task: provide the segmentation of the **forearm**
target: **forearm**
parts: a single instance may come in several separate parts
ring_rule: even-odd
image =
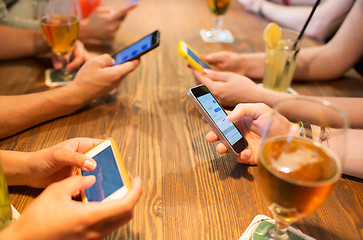
[[[0,96],[0,138],[4,138],[46,121],[62,116],[67,115],[77,110],[92,100],[81,94],[82,91],[74,89],[71,85],[52,90],[38,93],[14,96]]]
[[[7,59],[11,59],[29,56],[34,55],[45,52],[49,50],[49,48],[43,38],[40,30],[27,30],[14,28],[6,26],[0,25],[0,32],[1,36],[0,41],[0,60]]]
[[[265,54],[264,52],[261,52],[257,53],[244,53],[240,54],[240,61],[242,65],[240,74],[253,79],[262,79],[264,74],[264,68]]]
[[[27,179],[24,173],[24,172],[28,172],[28,165],[29,161],[34,161],[34,159],[29,159],[29,155],[30,153],[19,152],[13,151],[0,151],[2,167],[3,167],[4,175],[5,175],[8,186],[21,185],[27,185],[29,178]]]

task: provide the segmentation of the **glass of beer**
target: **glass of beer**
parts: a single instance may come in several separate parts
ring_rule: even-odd
[[[270,211],[275,222],[266,233],[266,239],[290,239],[293,234],[288,230],[288,226],[293,222],[311,213],[323,203],[333,189],[342,174],[342,161],[345,155],[346,133],[349,123],[345,113],[326,101],[321,101],[304,98],[293,98],[284,100],[276,104],[264,130],[258,166],[259,182],[263,195],[268,204]]]
[[[211,29],[202,29],[200,33],[202,38],[205,42],[213,42],[232,43],[234,40],[234,38],[230,31],[222,28],[224,14],[226,13],[229,8],[231,4],[232,0],[207,0],[209,8],[212,13],[214,17],[214,27]]]
[[[78,39],[79,29],[79,23],[80,9],[78,0],[47,0],[41,5],[39,10],[40,18],[40,26],[44,37],[48,44],[52,49],[53,53],[59,58],[62,64],[61,70],[57,72],[57,77],[66,82],[70,82],[73,78],[72,74],[65,69],[70,59],[75,41]]]

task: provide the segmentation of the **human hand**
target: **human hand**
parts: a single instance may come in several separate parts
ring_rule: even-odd
[[[239,0],[240,3],[244,6],[245,10],[246,10],[255,14],[260,15],[261,11],[261,5],[267,0]]]
[[[84,62],[86,62],[90,57],[89,53],[88,52],[85,48],[83,43],[81,41],[77,40],[74,45],[74,49],[72,53],[72,60],[67,64],[66,69],[70,72],[74,71],[80,68]],[[52,52],[52,55],[53,65],[55,69],[61,69],[62,67],[62,61],[56,54]]]
[[[97,8],[88,18],[84,19],[80,22],[80,39],[84,39],[91,38],[102,40],[110,40],[114,39],[116,31],[119,29],[121,23],[125,18],[128,12],[136,7],[137,3],[129,5],[122,9],[116,12],[112,8],[108,7],[104,7],[102,6]]]
[[[132,187],[122,199],[108,202],[92,202],[84,203],[72,200],[72,195],[82,189],[88,188],[94,184],[96,180],[94,176],[73,176],[62,181],[53,184],[46,188],[24,211],[19,219],[0,232],[0,239],[35,239],[40,240],[45,239],[49,240],[56,239],[100,239],[106,236],[111,232],[129,221],[132,217],[133,208],[141,196],[142,191],[141,180],[137,178],[133,180]]]
[[[196,79],[197,83],[201,83],[207,86],[208,88],[221,104],[225,106],[235,106],[239,103],[246,102],[262,102],[259,101],[261,97],[259,91],[262,89],[256,85],[253,81],[248,78],[238,74],[229,72],[218,72],[208,69],[204,69],[202,73],[200,73],[193,69],[193,73]]]
[[[255,104],[238,104],[235,108],[226,118],[229,121],[234,122],[237,127],[241,132],[248,142],[248,147],[243,150],[235,159],[237,162],[249,164],[257,164],[260,150],[261,141],[261,137],[263,133],[265,127],[268,121],[273,114],[273,110],[265,104],[261,103]],[[206,140],[209,142],[215,142],[220,140],[213,131],[209,131],[206,136]],[[280,131],[290,128],[290,122],[286,118],[282,118],[286,120],[281,122],[285,123],[278,126],[272,126]],[[223,154],[227,153],[227,148],[223,143],[219,143],[216,147],[217,153]]]
[[[90,149],[101,141],[100,139],[82,138],[74,138],[60,143],[49,148],[43,149],[39,151],[27,153],[13,152],[7,152],[7,159],[13,158],[18,160],[16,161],[7,161],[6,165],[7,169],[17,169],[17,174],[13,175],[7,176],[8,185],[25,185],[38,188],[42,188],[46,187],[50,184],[61,180],[75,174],[75,170],[79,168],[83,170],[90,171],[95,169],[96,163],[93,159],[86,157],[83,153]]]
[[[118,87],[124,77],[138,66],[140,60],[129,61],[119,65],[114,66],[114,60],[109,54],[105,54],[100,56],[95,57],[86,62],[82,68],[78,72],[74,80],[69,84],[65,87],[74,89],[78,95],[78,101],[80,101],[80,106],[95,99],[102,96],[112,90]]]
[[[205,54],[201,54],[201,58],[203,59],[218,70],[221,71],[227,71],[232,72],[239,73],[244,75],[244,71],[243,67],[244,67],[243,59],[240,54],[233,52],[224,51],[220,51],[220,52],[211,53],[206,55]]]

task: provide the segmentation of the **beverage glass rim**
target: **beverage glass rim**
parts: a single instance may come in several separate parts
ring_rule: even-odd
[[[266,170],[272,174],[276,177],[285,181],[289,183],[294,184],[305,187],[314,187],[326,185],[337,182],[340,178],[342,174],[342,165],[340,160],[332,150],[325,146],[315,141],[301,137],[295,137],[301,139],[302,139],[306,141],[311,141],[315,146],[319,146],[325,150],[328,154],[329,156],[333,156],[333,158],[336,163],[337,168],[336,172],[333,176],[328,179],[320,181],[305,181],[289,178],[280,174],[275,171],[272,170],[270,166],[267,165],[266,161],[262,157],[262,150],[266,144],[267,143],[277,138],[289,137],[286,135],[280,135],[274,137],[267,140],[262,144],[261,149],[259,156],[259,164],[263,164]]]
[[[346,113],[335,105],[330,102],[326,100],[317,99],[309,98],[298,96],[295,97],[285,98],[276,102],[273,106],[272,110],[273,109],[275,113],[279,113],[277,109],[279,105],[285,103],[283,102],[296,101],[304,101],[308,102],[317,103],[330,108],[336,111],[344,120],[344,126],[341,128],[348,129],[350,125],[349,119]]]

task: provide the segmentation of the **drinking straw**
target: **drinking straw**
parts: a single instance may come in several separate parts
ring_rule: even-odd
[[[292,48],[293,52],[295,50],[303,35],[315,11],[321,0],[317,0],[314,5],[303,27],[301,31],[293,45]],[[286,71],[289,69],[290,65],[291,64],[289,59],[288,58],[285,64],[284,72],[281,76],[280,78],[278,78],[274,85],[274,89],[275,88],[280,85],[280,84],[282,76],[286,75],[287,73]],[[298,51],[296,51],[294,55],[293,60],[295,61]]]

